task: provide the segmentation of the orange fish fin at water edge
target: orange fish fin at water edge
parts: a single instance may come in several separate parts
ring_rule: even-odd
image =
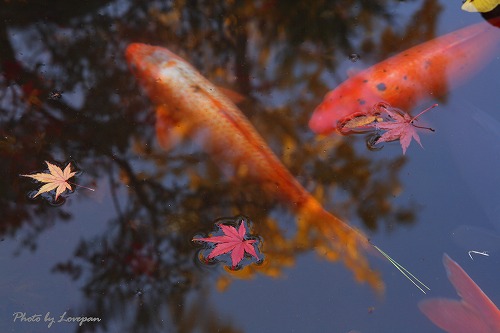
[[[500,332],[500,311],[495,305],[484,293],[480,288],[457,263],[445,254],[443,260],[449,279],[457,291],[458,295],[462,297],[461,301],[440,298],[423,301],[419,303],[420,310],[435,324],[439,327],[450,333],[496,333]]]
[[[445,254],[443,260],[447,273],[449,279],[457,291],[458,294],[462,297],[464,302],[469,304],[484,316],[486,317],[497,318],[498,332],[500,332],[500,312],[493,302],[491,301],[481,289],[458,264]]]
[[[419,303],[419,308],[435,325],[449,333],[491,333],[496,332],[490,329],[479,314],[471,310],[469,306],[465,302],[439,298],[439,299],[426,300]]]
[[[182,141],[189,135],[191,130],[188,125],[183,123],[184,122],[174,120],[169,114],[168,108],[163,105],[159,105],[156,110],[156,132],[158,141],[160,145],[163,149],[168,151],[174,147]]]

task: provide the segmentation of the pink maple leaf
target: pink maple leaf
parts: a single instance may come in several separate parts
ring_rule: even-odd
[[[374,143],[375,145],[382,142],[391,142],[399,139],[404,155],[411,142],[412,138],[422,147],[419,136],[417,132],[417,128],[432,130],[432,129],[415,125],[414,122],[424,113],[437,106],[437,104],[435,104],[421,112],[414,117],[412,117],[406,113],[398,109],[390,107],[384,103],[380,107],[388,116],[389,120],[373,123],[372,127],[381,130],[386,130]]]
[[[245,252],[258,259],[255,249],[253,245],[256,241],[252,239],[245,239],[245,235],[247,231],[243,221],[242,220],[237,231],[235,227],[222,224],[218,224],[218,227],[222,230],[224,235],[220,236],[214,236],[206,238],[194,238],[193,241],[199,241],[213,243],[217,243],[216,247],[212,250],[208,256],[209,259],[231,252],[232,267],[236,267],[243,259]]]

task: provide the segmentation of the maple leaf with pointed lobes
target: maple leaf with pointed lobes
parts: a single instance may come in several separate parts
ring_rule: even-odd
[[[64,171],[57,166],[47,161],[46,162],[49,169],[49,173],[39,173],[31,175],[20,175],[25,177],[29,177],[46,184],[41,187],[35,195],[34,198],[41,194],[56,189],[56,193],[55,200],[67,189],[71,191],[72,188],[68,181],[72,177],[77,173],[72,171],[71,170],[71,162],[65,167]]]
[[[217,224],[224,234],[223,236],[214,236],[206,238],[194,238],[193,241],[197,241],[214,243],[218,244],[216,246],[207,257],[209,259],[231,252],[232,267],[236,267],[243,259],[245,252],[258,259],[255,249],[253,245],[256,241],[252,239],[245,239],[245,235],[247,231],[243,221],[241,221],[238,230],[234,227],[222,224]]]
[[[404,155],[413,138],[422,147],[417,131],[418,128],[434,131],[434,130],[430,128],[417,126],[413,123],[423,114],[438,105],[435,104],[421,112],[414,117],[412,117],[406,113],[398,109],[392,107],[382,102],[378,107],[387,114],[390,120],[377,122],[372,125],[371,126],[379,130],[386,130],[374,143],[375,145],[382,142],[391,142],[399,139]]]

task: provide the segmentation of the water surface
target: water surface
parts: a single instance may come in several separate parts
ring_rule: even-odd
[[[461,2],[409,1],[350,2],[293,1],[227,2],[115,1],[89,1],[69,6],[64,2],[5,2],[0,10],[0,133],[1,174],[0,187],[0,267],[0,329],[7,332],[216,332],[440,332],[417,310],[418,301],[430,296],[456,297],[441,264],[442,253],[447,252],[473,277],[496,304],[500,304],[497,283],[500,273],[498,252],[470,260],[468,253],[473,243],[457,242],[452,233],[463,224],[499,232],[497,173],[500,169],[498,76],[500,61],[498,57],[473,79],[436,102],[441,105],[423,117],[437,132],[421,136],[424,150],[413,142],[404,157],[397,143],[386,144],[382,151],[367,151],[362,135],[317,141],[306,125],[312,111],[328,91],[347,78],[347,71],[365,68],[408,47],[482,20],[481,16],[460,11]],[[312,248],[298,248],[266,256],[266,242],[278,242],[278,236],[263,235],[263,254],[274,270],[242,280],[225,271],[222,265],[205,266],[197,260],[197,246],[190,241],[195,234],[211,232],[217,218],[243,214],[252,219],[255,233],[277,226],[286,240],[295,230],[295,217],[284,205],[262,198],[258,184],[232,182],[209,157],[189,141],[165,153],[155,141],[154,108],[126,66],[123,50],[133,41],[165,46],[182,56],[215,84],[235,89],[246,99],[239,105],[278,156],[304,186],[322,198],[326,208],[363,230],[374,243],[386,250],[432,288],[429,296],[423,295],[384,260],[370,256],[370,263],[381,272],[387,290],[381,298],[369,286],[358,284],[346,266],[320,258]],[[80,172],[74,181],[95,189],[95,193],[78,187],[55,205],[50,203],[50,196],[31,198],[38,185],[18,175],[44,171],[44,162],[73,163]],[[62,315],[101,318],[98,324],[54,323],[49,330],[44,319],[48,313],[57,320]],[[13,322],[15,312],[41,316],[40,322]],[[352,53],[359,55],[359,61],[352,62]]]

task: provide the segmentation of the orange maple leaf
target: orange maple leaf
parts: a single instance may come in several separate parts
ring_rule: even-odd
[[[51,162],[46,161],[50,173],[39,173],[31,175],[22,175],[20,176],[28,177],[32,178],[36,180],[47,184],[43,185],[34,196],[35,197],[39,195],[50,191],[56,188],[56,193],[55,200],[57,200],[58,196],[64,192],[67,189],[71,191],[72,188],[68,181],[72,177],[77,173],[71,171],[71,163],[68,163],[64,170],[55,165],[50,163]]]

